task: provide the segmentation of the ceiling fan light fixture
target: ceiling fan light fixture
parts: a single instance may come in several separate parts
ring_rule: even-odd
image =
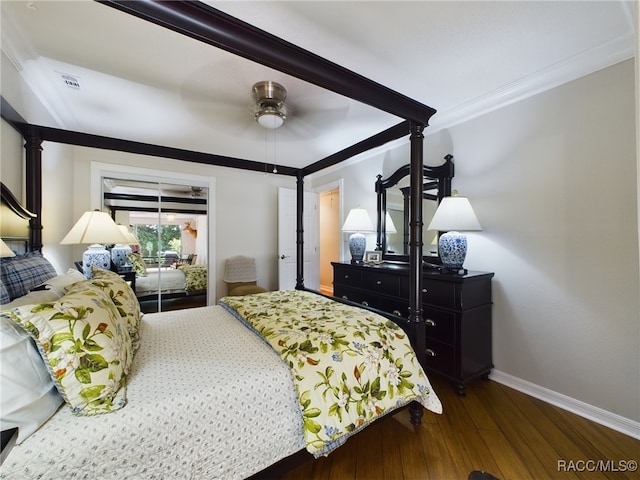
[[[286,116],[273,107],[269,107],[256,113],[255,116],[256,121],[264,128],[269,129],[276,129],[282,126],[286,118]]]
[[[264,128],[271,129],[276,129],[282,126],[290,113],[289,107],[285,104],[286,94],[286,89],[281,85],[276,82],[268,81],[262,81],[253,85],[252,92],[256,101],[254,117],[257,122]]]

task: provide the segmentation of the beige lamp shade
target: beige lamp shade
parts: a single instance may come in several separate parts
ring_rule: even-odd
[[[126,244],[131,240],[120,230],[118,226],[106,212],[102,212],[98,210],[85,212],[69,232],[60,243],[61,245],[84,244]]]
[[[391,234],[396,234],[397,230],[391,217],[388,211],[387,210],[385,217],[385,229],[386,233]]]
[[[433,218],[428,227],[428,230],[447,231],[478,231],[482,229],[467,197],[451,196],[453,197],[444,197],[439,205]]]
[[[342,230],[346,232],[370,232],[374,231],[372,223],[366,210],[360,207],[351,209],[343,225]]]
[[[0,257],[11,257],[15,256],[15,254],[9,247],[5,242],[0,239]]]

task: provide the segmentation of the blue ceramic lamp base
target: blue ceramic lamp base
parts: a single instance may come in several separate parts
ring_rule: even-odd
[[[439,250],[439,254],[442,264],[445,269],[456,270],[462,270],[466,255],[467,247],[467,240],[465,235],[455,231],[451,231],[441,235],[438,244]]]
[[[95,244],[88,247],[88,248],[83,254],[83,273],[88,279],[92,279],[92,265],[106,270],[110,270],[111,264],[111,255],[109,251],[107,251],[103,245]]]
[[[363,263],[363,259],[366,248],[366,238],[364,234],[358,233],[353,233],[349,238],[349,248],[351,255],[351,264]]]

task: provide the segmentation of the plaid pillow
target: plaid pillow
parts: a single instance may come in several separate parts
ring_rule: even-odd
[[[20,297],[28,293],[31,289],[58,275],[54,267],[42,256],[40,252],[31,252],[24,255],[12,257],[3,257],[0,261],[0,279],[4,285],[9,294],[10,300]]]
[[[11,299],[9,293],[4,284],[4,283],[0,278],[0,305],[2,305],[10,303]]]

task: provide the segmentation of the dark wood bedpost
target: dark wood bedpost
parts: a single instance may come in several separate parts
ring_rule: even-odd
[[[296,281],[296,289],[304,289],[304,236],[303,223],[304,201],[304,179],[303,172],[300,170],[297,174],[297,180],[296,184],[297,188],[296,215]]]
[[[32,251],[40,251],[42,248],[42,145],[42,140],[34,127],[29,127],[24,136],[25,140],[26,164],[26,208],[37,216],[30,219],[30,247]]]
[[[385,254],[384,247],[387,243],[385,236],[386,236],[386,219],[382,212],[386,212],[386,191],[382,184],[382,175],[378,173],[375,187],[377,202],[377,227],[376,250],[383,251]]]
[[[424,365],[426,351],[425,334],[425,326],[423,318],[422,301],[423,255],[423,242],[422,233],[423,229],[422,208],[423,166],[423,134],[424,126],[411,121],[410,130],[410,204],[410,234],[409,243],[410,265],[409,316],[409,321],[413,323],[415,335],[415,351],[420,363]],[[423,414],[423,407],[415,402],[410,406],[411,418],[411,424],[420,425]]]

